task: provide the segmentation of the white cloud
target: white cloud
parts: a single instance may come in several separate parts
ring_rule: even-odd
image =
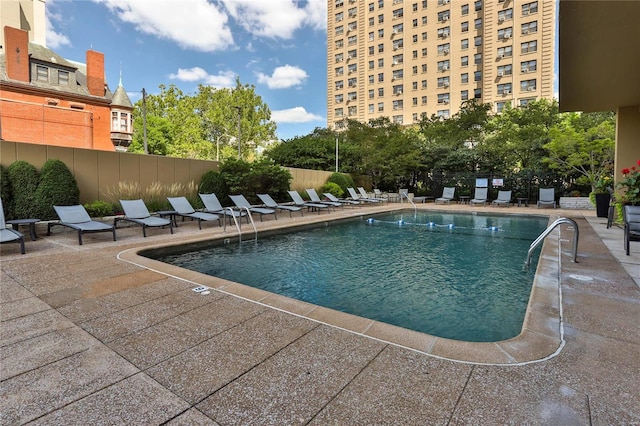
[[[54,13],[52,7],[54,2],[50,0],[50,4],[45,9],[45,25],[46,29],[45,31],[46,43],[49,48],[56,49],[65,46],[71,46],[72,44],[68,37],[65,35],[56,31],[54,23],[63,22],[63,17],[59,14]]]
[[[208,52],[222,50],[234,45],[234,41],[228,23],[228,16],[215,3],[211,3],[206,0],[172,0],[152,1],[130,0],[93,0],[105,4],[120,20],[133,24],[138,31],[174,41],[182,48]]]
[[[231,71],[221,71],[216,75],[212,75],[200,67],[195,67],[187,69],[179,68],[177,73],[169,75],[169,78],[173,80],[177,80],[185,82],[198,83],[206,84],[218,88],[230,88],[235,87],[235,82],[236,74]]]
[[[285,65],[274,69],[273,74],[269,76],[262,73],[257,73],[258,82],[265,84],[271,89],[281,89],[301,85],[305,81],[308,76],[304,70],[295,66]]]
[[[231,17],[248,32],[255,36],[269,38],[292,39],[295,31],[308,24],[314,28],[326,28],[326,2],[322,0],[310,0],[304,8],[298,8],[298,2],[290,0],[247,1],[227,0],[222,0],[226,9]],[[320,22],[324,19],[325,23]]]
[[[304,107],[296,107],[277,111],[272,111],[271,119],[277,123],[304,123],[316,121],[322,121],[323,119],[321,116],[307,112]]]

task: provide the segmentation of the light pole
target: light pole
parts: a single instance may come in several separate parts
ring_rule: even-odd
[[[336,134],[335,143],[335,171],[337,174],[338,170],[338,153],[339,155],[338,148],[338,137]]]
[[[241,157],[241,107],[239,106],[234,106],[232,107],[237,109],[237,132],[238,152],[238,159],[242,158]]]
[[[144,88],[142,88],[142,96],[143,104],[142,102],[143,109],[142,107],[143,123],[143,141],[144,153],[148,155],[147,134],[146,112],[146,92]]]

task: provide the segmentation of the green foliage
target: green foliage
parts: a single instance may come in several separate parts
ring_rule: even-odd
[[[84,204],[84,208],[86,209],[89,216],[94,217],[102,217],[109,216],[113,215],[114,211],[114,205],[108,202],[100,200],[98,200],[91,203]]]
[[[25,161],[20,160],[13,163],[9,166],[7,170],[11,187],[12,198],[8,204],[7,213],[7,219],[28,218],[37,218],[38,210],[38,205],[36,196],[39,180],[39,175],[37,169],[32,165]]]
[[[49,159],[43,166],[40,173],[40,180],[36,191],[37,211],[36,216],[44,221],[58,218],[53,208],[54,205],[75,205],[79,204],[79,189],[76,180],[64,162],[56,159]]]
[[[202,176],[201,181],[199,188],[199,192],[205,194],[215,193],[222,204],[222,200],[226,200],[229,193],[228,187],[224,177],[220,172],[213,170],[208,171]]]
[[[281,167],[274,164],[269,159],[265,159],[251,164],[251,171],[248,177],[248,185],[246,189],[246,193],[247,197],[254,197],[253,194],[262,193],[267,193],[277,200],[281,200],[285,199],[291,183],[292,177],[289,171]],[[258,202],[257,197],[253,202]]]
[[[185,185],[180,183],[163,184],[159,182],[154,182],[143,189],[138,182],[124,182],[119,182],[116,186],[107,188],[105,195],[113,204],[118,213],[122,211],[119,200],[129,200],[142,199],[145,203],[149,211],[152,212],[172,209],[166,197],[172,197],[185,196],[190,202],[194,208],[202,208],[202,203],[198,195],[198,187],[193,181]]]
[[[5,209],[5,214],[7,211],[7,206],[12,198],[11,191],[11,184],[9,180],[9,177],[7,169],[4,166],[0,165],[0,197],[3,201],[3,205]]]
[[[327,129],[316,128],[311,134],[304,136],[294,138],[271,146],[265,151],[264,156],[271,159],[276,163],[284,166],[316,170],[329,170],[335,168],[335,148],[337,133],[331,130]]]
[[[251,171],[251,164],[243,160],[239,160],[231,158],[223,162],[220,167],[220,173],[227,185],[229,194],[241,194],[245,192],[249,185],[249,175]],[[224,201],[220,198],[221,203]]]
[[[620,198],[622,202],[630,203],[636,205],[640,202],[640,160],[637,160],[637,167],[633,166],[630,168],[625,168],[621,171],[623,175],[615,188],[622,191],[622,194]]]
[[[329,182],[326,183],[322,186],[321,187],[319,191],[320,194],[325,193],[330,193],[339,198],[343,197],[344,193],[345,193],[341,187],[336,183],[327,181]]]
[[[343,173],[338,173],[334,172],[327,180],[327,183],[333,183],[337,185],[341,189],[343,194],[347,192],[347,187],[355,187],[355,183],[351,176]],[[330,190],[325,192],[331,192]]]

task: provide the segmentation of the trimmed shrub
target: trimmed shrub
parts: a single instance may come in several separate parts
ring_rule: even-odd
[[[242,160],[232,159],[228,159],[220,165],[220,172],[227,186],[229,194],[239,194],[246,193],[248,186],[248,180],[251,170],[251,164]],[[220,202],[224,202],[221,198]]]
[[[113,204],[105,201],[98,200],[91,203],[88,203],[83,206],[91,217],[98,217],[111,216],[114,212],[114,208]]]
[[[325,193],[330,193],[337,197],[338,198],[342,198],[344,194],[344,192],[342,188],[336,183],[332,182],[326,182],[320,189],[320,194]]]
[[[355,187],[355,184],[351,176],[343,173],[334,172],[327,180],[327,183],[330,182],[337,184],[342,190],[344,195],[347,191],[347,187]]]
[[[5,209],[5,217],[7,213],[7,206],[12,198],[11,193],[11,186],[7,169],[4,166],[0,165],[0,197],[3,201],[3,205]]]
[[[229,191],[227,184],[223,175],[215,170],[211,170],[202,175],[201,182],[199,188],[199,193],[207,194],[214,193],[222,204],[223,200],[226,202]]]
[[[39,177],[37,169],[26,161],[21,160],[13,163],[9,166],[7,171],[9,176],[10,190],[12,197],[6,209],[8,213],[6,219],[33,218],[38,218],[38,205],[36,195],[39,181]]]
[[[260,193],[267,193],[277,200],[283,200],[286,196],[289,189],[292,177],[289,171],[273,163],[269,160],[263,160],[252,164],[252,168],[248,180],[248,185],[245,196],[253,198],[253,202],[260,203],[255,194]]]
[[[57,219],[57,216],[53,208],[54,205],[66,206],[79,204],[79,191],[77,183],[73,175],[64,162],[56,159],[51,159],[46,161],[41,170],[39,183],[36,191],[37,213],[36,217],[45,220]]]

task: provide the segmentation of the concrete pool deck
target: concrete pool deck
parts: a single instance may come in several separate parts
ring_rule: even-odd
[[[2,244],[0,287],[0,424],[105,424],[521,424],[638,424],[640,419],[640,243],[631,243],[631,257],[624,254],[621,228],[606,229],[606,219],[596,218],[592,211],[454,206],[420,204],[419,209],[534,214],[571,217],[579,223],[580,235],[578,263],[570,262],[571,232],[554,232],[545,244],[543,257],[560,258],[559,276],[562,293],[564,344],[559,352],[545,360],[523,364],[462,363],[436,357],[407,344],[408,348],[329,325],[336,319],[333,311],[317,309],[318,317],[304,318],[299,302],[281,300],[277,310],[268,306],[269,293],[255,303],[243,287],[211,278],[203,284],[201,274],[168,270],[150,270],[129,262],[137,250],[147,246],[192,242],[223,235],[216,225],[205,224],[201,232],[195,223],[181,223],[173,236],[166,230],[150,229],[145,240],[139,227],[119,228],[117,242],[110,241],[110,233],[85,235],[83,247],[77,245],[76,233],[61,228],[51,236],[27,241],[27,255],[20,255],[18,244]],[[286,214],[256,224],[260,230],[372,213],[381,208],[370,206],[291,218]],[[544,330],[559,329],[559,324],[549,319],[531,326],[544,336]],[[197,283],[224,289],[205,296],[191,291]],[[348,330],[359,327],[360,317],[350,317],[341,325]],[[465,358],[458,348],[448,348],[452,358]],[[551,240],[561,246],[560,257]],[[241,298],[231,295],[234,285]]]

